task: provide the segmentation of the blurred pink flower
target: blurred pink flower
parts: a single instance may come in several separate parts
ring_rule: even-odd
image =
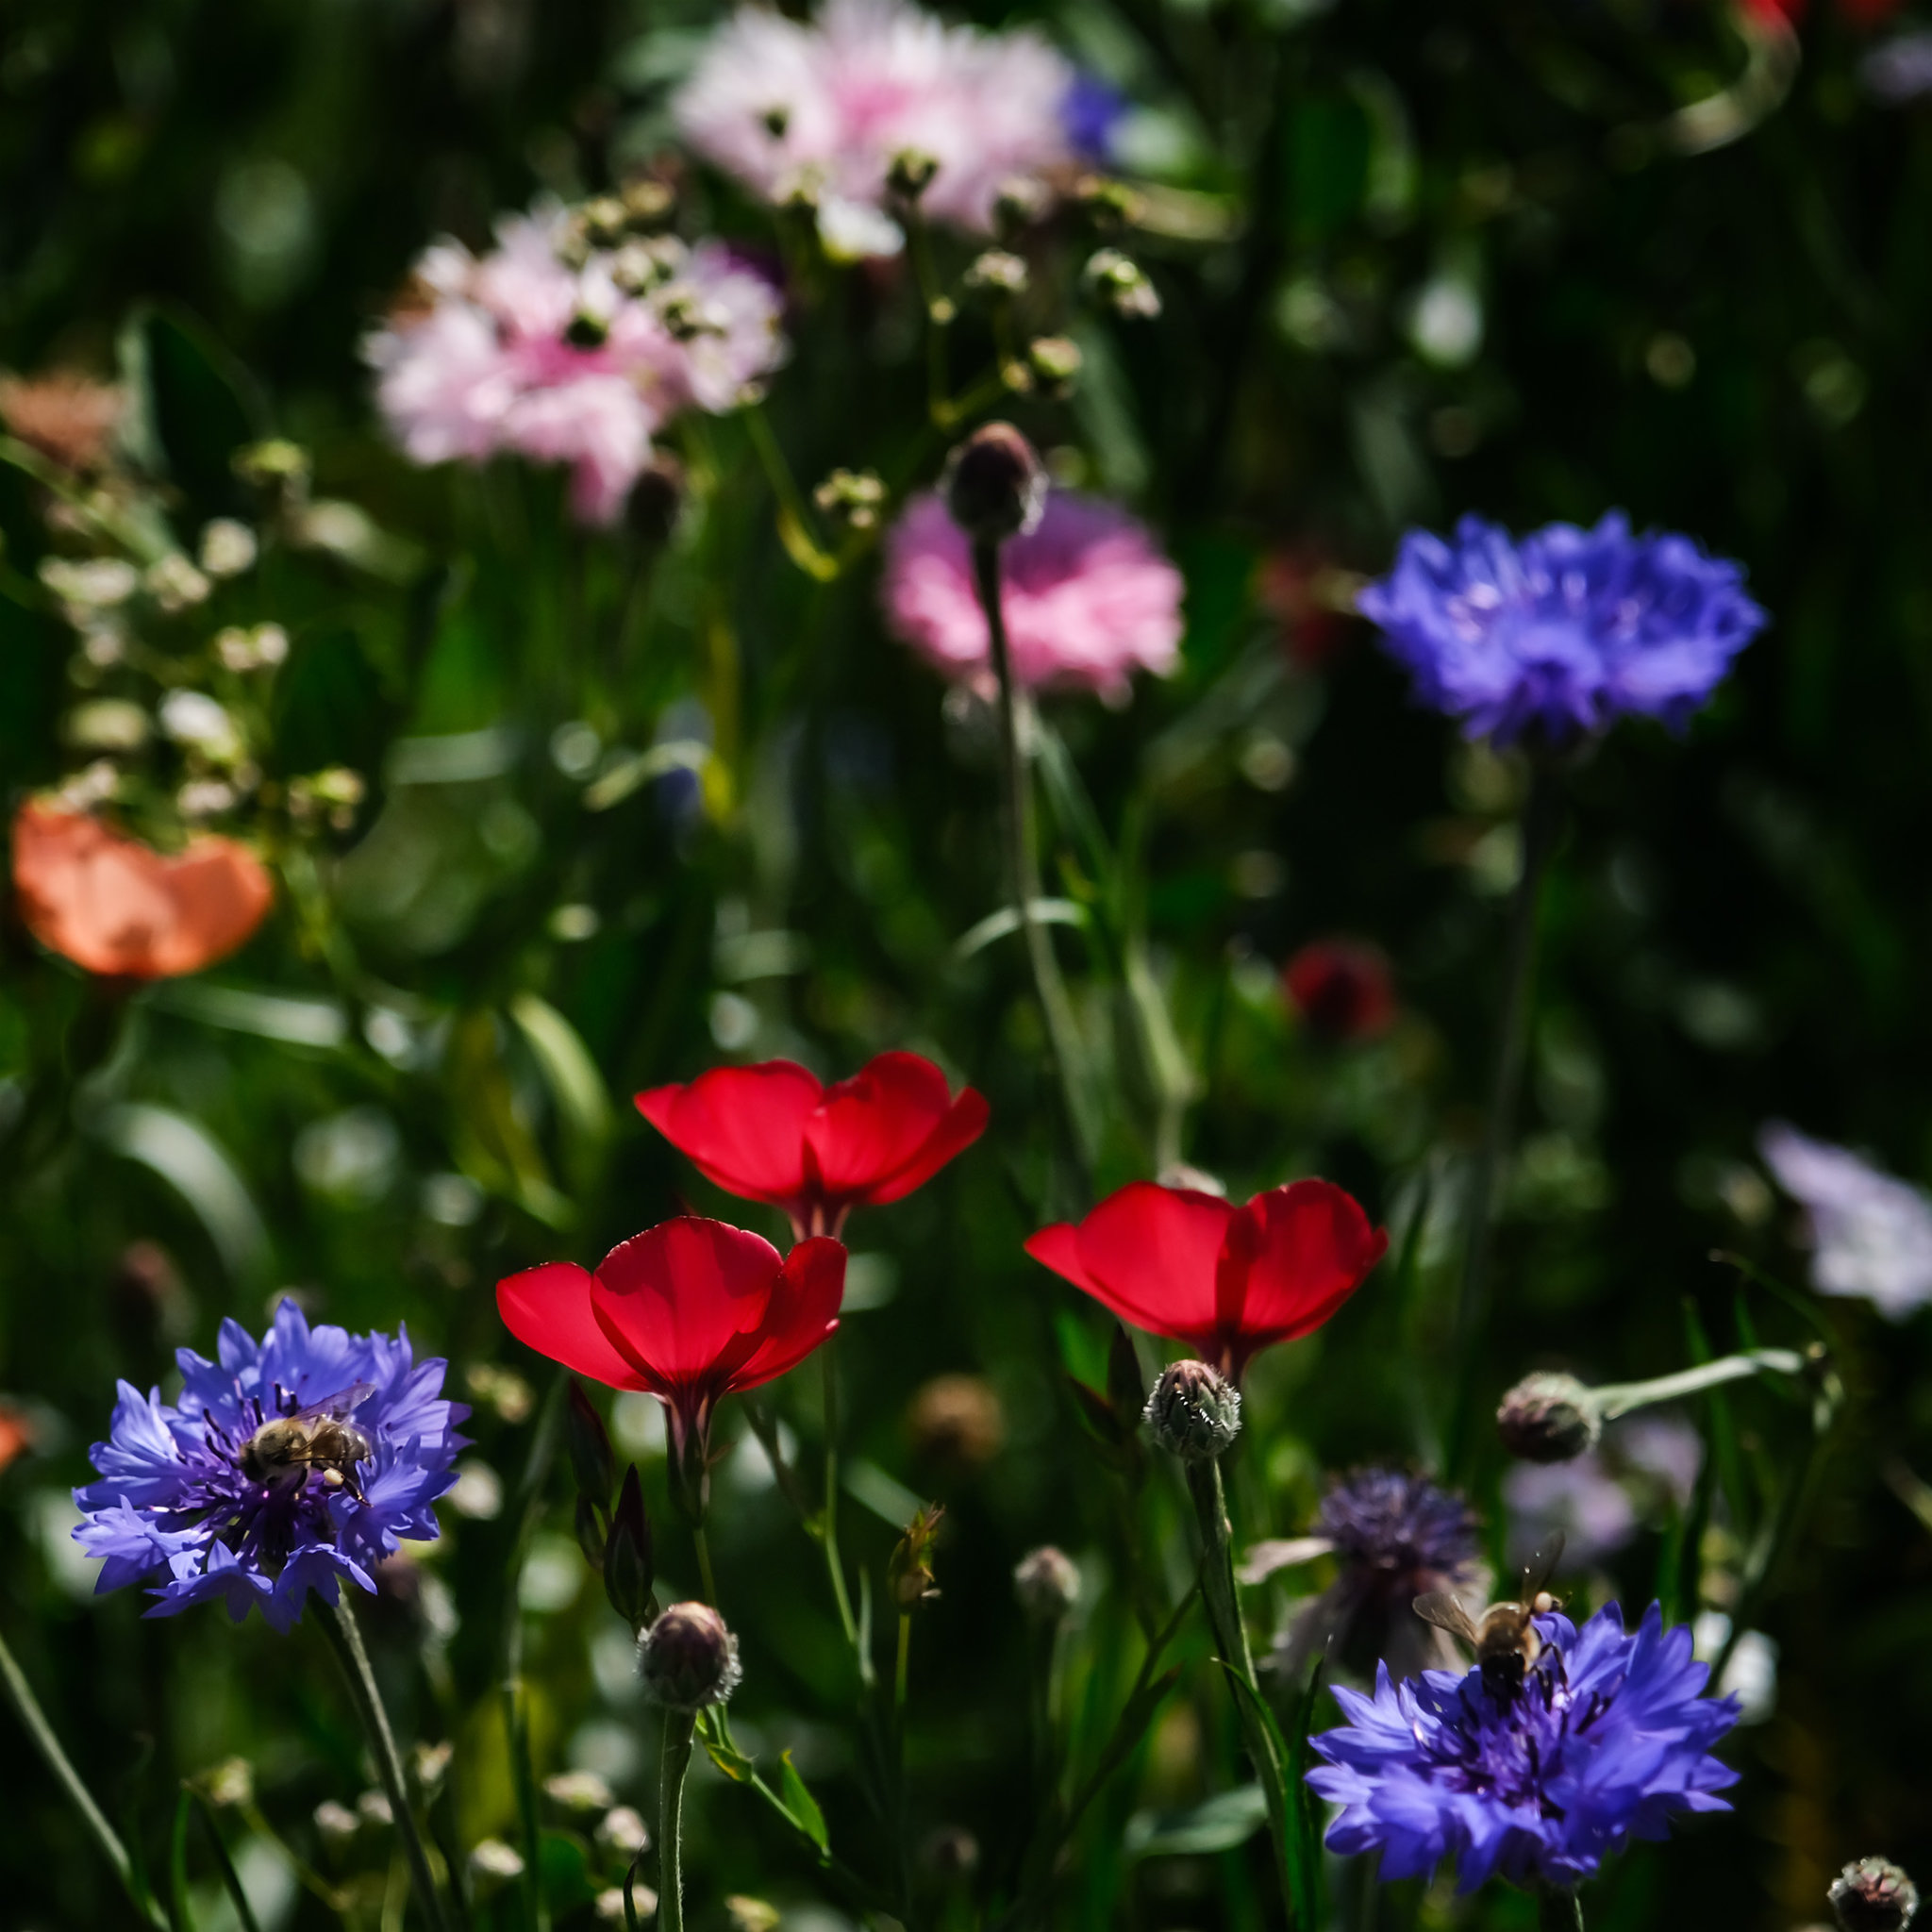
[[[1900,1320],[1932,1300],[1932,1200],[1923,1191],[1873,1167],[1844,1148],[1815,1141],[1782,1122],[1771,1122],[1759,1133],[1758,1149],[1780,1186],[1807,1210],[1814,1249],[1811,1283],[1820,1293],[1868,1297],[1888,1319]]]
[[[1055,490],[1036,528],[1003,545],[1003,603],[1017,680],[1028,688],[1069,687],[1095,691],[1109,703],[1124,703],[1135,670],[1169,675],[1178,665],[1183,579],[1140,523],[1109,502]],[[947,676],[984,682],[990,677],[988,631],[975,591],[969,543],[937,494],[914,498],[888,539],[882,592],[889,627]]]
[[[1004,180],[1069,164],[1077,158],[1064,118],[1078,78],[1074,68],[1042,39],[1026,30],[995,35],[946,25],[903,0],[828,0],[813,22],[800,23],[760,7],[742,7],[719,29],[675,105],[678,126],[696,150],[772,203],[802,191],[816,197],[824,238],[832,253],[852,257],[895,253],[902,238],[884,207],[887,172],[899,154],[915,150],[939,163],[922,204],[930,218],[978,233],[990,229],[996,192]]]
[[[426,304],[396,316],[364,346],[378,375],[379,406],[406,452],[417,462],[480,461],[501,451],[573,466],[573,506],[586,523],[610,524],[651,457],[653,437],[678,411],[692,407],[719,412],[734,408],[746,387],[774,368],[784,354],[777,291],[714,241],[689,246],[671,237],[587,251],[579,267],[563,258],[571,218],[555,205],[499,223],[496,250],[478,259],[455,242],[433,245],[418,263],[417,280]]]

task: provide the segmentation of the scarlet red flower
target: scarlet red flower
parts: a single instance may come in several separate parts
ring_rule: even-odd
[[[1382,1257],[1389,1242],[1349,1193],[1325,1181],[1311,1179],[1267,1191],[1241,1208],[1208,1193],[1136,1181],[1107,1198],[1079,1224],[1049,1224],[1025,1242],[1027,1253],[1136,1326],[1185,1343],[1233,1378],[1260,1349],[1305,1336],[1327,1322]]]
[[[761,1237],[715,1221],[686,1215],[656,1226],[614,1247],[593,1273],[567,1261],[541,1265],[499,1281],[496,1299],[504,1324],[525,1344],[579,1374],[616,1388],[648,1392],[666,1405],[678,1452],[693,1437],[702,1447],[718,1400],[773,1380],[804,1359],[837,1329],[847,1257],[843,1246],[828,1239],[805,1240],[783,1257]]]
[[[146,979],[192,974],[234,952],[253,934],[269,909],[274,892],[268,874],[251,851],[230,839],[197,837],[179,857],[167,857],[86,814],[29,801],[16,815],[13,827],[13,876],[23,920],[42,943],[96,974]]]
[[[1291,958],[1284,970],[1283,982],[1290,998],[1311,1030],[1336,1040],[1363,1040],[1386,1031],[1395,1016],[1395,1000],[1388,958],[1374,945],[1343,940],[1323,940],[1310,942]]]
[[[854,1206],[889,1204],[911,1192],[980,1136],[989,1115],[986,1100],[970,1087],[953,1098],[942,1070],[910,1052],[877,1055],[857,1075],[825,1088],[808,1070],[788,1060],[711,1069],[689,1084],[660,1087],[636,1095],[638,1108],[714,1183],[732,1193],[784,1208],[800,1236],[837,1233]]]

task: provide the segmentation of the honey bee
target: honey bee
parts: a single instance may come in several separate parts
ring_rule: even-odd
[[[361,1493],[355,1467],[374,1454],[370,1438],[347,1419],[375,1389],[365,1381],[285,1416],[273,1417],[261,1424],[242,1446],[237,1461],[245,1476],[269,1488],[291,1491],[304,1486],[310,1469],[319,1470],[325,1490],[343,1491],[360,1501]]]
[[[1532,1618],[1560,1608],[1560,1602],[1544,1588],[1561,1557],[1565,1538],[1558,1530],[1537,1550],[1524,1571],[1520,1600],[1492,1604],[1474,1617],[1455,1595],[1446,1591],[1428,1591],[1414,1599],[1413,1608],[1418,1617],[1465,1642],[1473,1649],[1486,1687],[1498,1698],[1507,1698],[1521,1689],[1526,1673],[1544,1648]]]

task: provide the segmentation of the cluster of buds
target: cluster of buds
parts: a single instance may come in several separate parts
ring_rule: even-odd
[[[824,515],[854,531],[867,531],[875,527],[887,500],[887,488],[874,471],[867,470],[855,472],[842,468],[834,469],[813,491],[813,502]]]
[[[1154,285],[1137,262],[1117,248],[1100,248],[1087,262],[1081,278],[1090,294],[1124,319],[1152,319],[1159,314],[1162,303]]]
[[[357,811],[366,796],[366,782],[362,774],[350,768],[337,766],[290,780],[287,790],[287,802],[291,820],[303,825],[324,817],[331,828],[341,833],[352,828]]]
[[[675,208],[675,194],[668,185],[652,177],[641,177],[628,182],[619,193],[593,196],[572,209],[558,241],[558,258],[573,268],[583,267],[593,252],[621,250],[625,244],[660,227]]]
[[[286,660],[289,649],[289,636],[282,625],[270,622],[248,626],[226,626],[213,640],[217,658],[225,669],[238,674],[278,668]]]
[[[1011,176],[999,184],[995,193],[993,218],[995,230],[1003,240],[1009,241],[1041,222],[1054,206],[1054,193],[1046,183],[1034,176]]]
[[[637,1635],[657,1616],[653,1541],[635,1462],[627,1466],[620,1488],[617,1480],[615,1457],[604,1423],[575,1377],[569,1382],[566,1410],[566,1444],[577,1491],[575,1519],[575,1537],[586,1559],[601,1575],[608,1602]]]
[[[922,150],[905,149],[895,155],[889,165],[886,179],[887,193],[895,201],[908,208],[917,205],[937,174],[940,164],[937,158]]]
[[[975,292],[1009,297],[1023,293],[1028,286],[1029,273],[1025,259],[1010,251],[995,248],[983,251],[968,267],[963,277],[965,288]]]
[[[273,500],[277,508],[297,509],[308,500],[313,462],[306,448],[287,439],[275,438],[242,446],[230,461],[238,479]]]

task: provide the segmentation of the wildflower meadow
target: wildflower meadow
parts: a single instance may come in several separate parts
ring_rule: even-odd
[[[1008,12],[895,0],[17,0],[0,39],[0,1932],[1902,1932],[1932,1846],[1932,15],[1911,0],[1047,0]]]

